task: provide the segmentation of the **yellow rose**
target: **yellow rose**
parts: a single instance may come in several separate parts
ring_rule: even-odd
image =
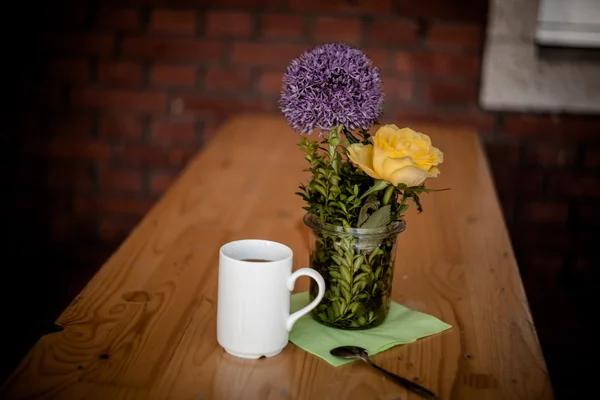
[[[438,176],[440,172],[437,165],[443,162],[443,153],[431,145],[431,141],[428,135],[406,128],[401,129],[394,125],[384,125],[377,131],[372,144],[365,145],[361,144],[352,144],[348,146],[348,155],[351,161],[359,166],[365,173],[376,179],[381,179],[394,185],[404,184],[409,187],[421,185],[427,178],[433,178]]]

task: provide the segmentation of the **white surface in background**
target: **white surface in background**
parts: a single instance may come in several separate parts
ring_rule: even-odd
[[[536,39],[538,43],[545,45],[572,47],[600,48],[600,0],[540,0],[540,5],[538,15],[536,34]]]
[[[600,113],[600,61],[575,59],[539,59],[535,38],[538,14],[538,0],[491,0],[489,20],[483,62],[480,101],[483,108],[495,111],[522,111]],[[570,5],[572,1],[562,0]]]

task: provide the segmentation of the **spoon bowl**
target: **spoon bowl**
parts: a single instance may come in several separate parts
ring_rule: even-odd
[[[378,366],[371,361],[368,356],[368,352],[366,349],[356,346],[342,346],[330,350],[330,354],[337,357],[345,359],[360,359],[395,382],[427,399],[438,399],[437,395],[424,387],[414,382],[390,372]]]
[[[355,359],[359,358],[368,357],[368,353],[366,349],[360,347],[354,346],[341,346],[343,347],[338,347],[331,350],[329,353],[337,357],[347,359]]]

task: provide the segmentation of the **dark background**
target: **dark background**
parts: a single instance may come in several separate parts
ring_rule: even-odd
[[[16,20],[17,28],[8,23],[1,28],[5,43],[2,70],[5,81],[2,145],[4,256],[1,298],[4,329],[10,340],[3,350],[0,375],[2,381],[40,336],[52,330],[53,321],[105,261],[193,155],[208,140],[220,122],[238,112],[279,112],[276,105],[282,74],[291,59],[320,42],[343,41],[361,47],[382,70],[386,96],[384,120],[417,128],[422,123],[439,122],[472,127],[479,132],[487,153],[553,383],[559,396],[569,392],[569,380],[580,380],[587,373],[581,364],[591,359],[592,325],[588,320],[597,314],[592,289],[599,281],[595,250],[600,224],[597,199],[600,195],[600,117],[592,116],[484,112],[477,104],[487,13],[486,1],[464,0],[246,0],[130,0],[58,1],[50,5],[16,5],[4,18]]]

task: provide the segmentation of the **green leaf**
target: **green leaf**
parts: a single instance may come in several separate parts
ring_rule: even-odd
[[[363,281],[366,283],[368,283],[367,280],[369,276],[370,278],[370,273],[368,272],[363,272],[359,274],[354,278],[354,282]]]
[[[344,287],[341,288],[344,297],[346,300],[346,302],[348,302],[350,301],[352,297],[352,293],[351,292],[348,288]]]
[[[359,142],[359,140],[354,137],[348,130],[344,129],[343,131],[345,136],[348,140],[350,144],[360,143]]]
[[[310,188],[311,188],[317,191],[323,195],[325,197],[327,197],[327,194],[324,188],[318,184],[313,182],[313,183],[310,184]]]
[[[353,295],[357,293],[362,290],[366,286],[366,282],[364,281],[358,281],[360,282],[355,282],[352,288],[352,293]]]
[[[329,308],[333,308],[333,314],[334,318],[338,317],[340,314],[340,305],[338,301],[334,302],[333,301],[332,306],[334,306]],[[328,313],[329,315],[329,312]]]
[[[373,229],[387,226],[390,222],[391,205],[387,205],[380,208],[373,213],[360,227],[366,229]]]
[[[339,310],[340,308],[340,315],[343,315],[345,312],[347,308],[347,300],[346,300],[343,298],[339,298],[338,301],[340,305]]]
[[[389,185],[386,181],[382,180],[376,180],[376,181],[366,192],[362,194],[361,199],[366,197],[372,193],[379,191],[383,189]]]
[[[400,217],[409,207],[408,204],[402,204],[398,209],[397,213]]]
[[[339,290],[337,291],[342,291],[345,289],[349,291],[350,291],[351,287],[350,288],[350,283],[342,279],[342,280],[339,281],[339,285],[340,286],[336,286],[337,289],[339,287]]]
[[[420,202],[419,196],[415,193],[414,193],[409,197],[411,197],[413,201],[416,205],[417,206],[417,210],[418,212],[422,212],[423,210],[422,206]]]
[[[360,254],[356,256],[354,261],[353,264],[353,271],[355,272],[359,270],[361,265],[364,260],[364,256],[361,254]]]
[[[388,186],[385,192],[382,200],[384,205],[385,205],[389,204],[392,195],[395,189],[394,186],[390,185],[391,186]]]
[[[376,211],[379,207],[380,203],[376,196],[370,195],[366,200],[365,204],[361,208],[359,214],[358,222],[358,226],[361,226],[369,217],[369,213],[368,215],[369,210]]]
[[[344,263],[343,258],[336,254],[332,254],[331,257],[336,264],[341,265]]]
[[[350,282],[352,282],[352,275],[350,272],[349,268],[343,265],[341,266],[340,267],[340,272],[342,276],[343,281],[347,282],[350,286]]]

